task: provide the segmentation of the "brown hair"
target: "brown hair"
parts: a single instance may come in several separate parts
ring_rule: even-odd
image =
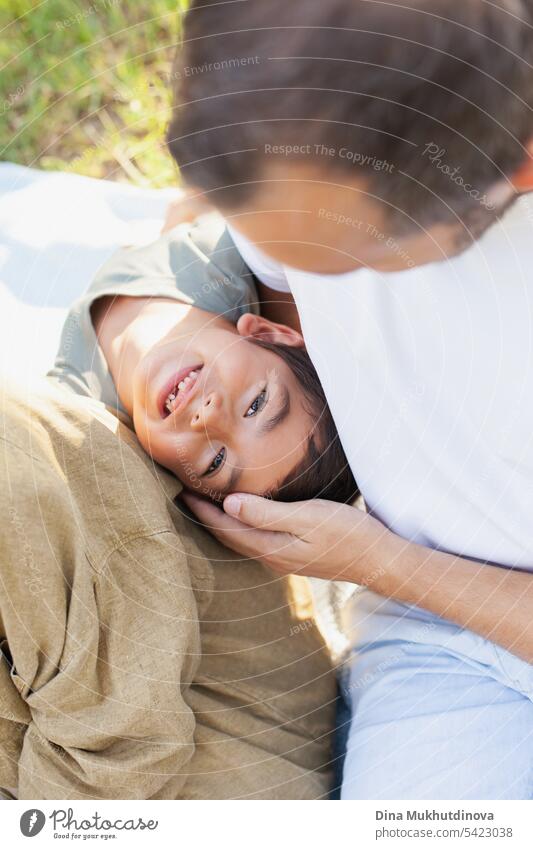
[[[485,201],[487,189],[512,174],[527,158],[524,145],[533,137],[533,0],[424,0],[406,6],[401,0],[304,0],[248,0],[241,2],[193,0],[185,21],[183,46],[175,63],[176,105],[168,133],[168,145],[186,181],[210,194],[210,201],[223,208],[237,208],[253,196],[270,163],[290,159],[365,178],[370,193],[388,205],[398,230],[458,220],[478,222],[478,232],[499,213]]]
[[[278,500],[289,502],[318,498],[345,503],[351,502],[358,494],[358,488],[344,451],[319,378],[311,360],[305,349],[279,344],[270,343],[255,338],[248,341],[276,354],[289,366],[304,394],[306,410],[316,423],[308,439],[307,451],[303,459],[276,487],[269,495]]]

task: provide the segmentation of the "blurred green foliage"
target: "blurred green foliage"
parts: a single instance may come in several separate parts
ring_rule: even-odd
[[[100,177],[159,187],[177,183],[177,172],[164,146],[164,135],[170,109],[172,61],[179,36],[181,19],[188,0],[32,0],[0,0],[0,159],[44,169],[59,169],[94,177]]]

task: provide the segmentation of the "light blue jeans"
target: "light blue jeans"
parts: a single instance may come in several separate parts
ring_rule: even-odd
[[[341,799],[533,799],[533,667],[492,643],[420,609],[387,600],[366,590],[358,594],[354,608],[354,653],[342,686],[352,709],[341,795]]]

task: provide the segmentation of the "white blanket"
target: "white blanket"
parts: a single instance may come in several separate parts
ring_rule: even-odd
[[[68,307],[88,286],[97,268],[121,245],[147,243],[158,236],[169,199],[177,196],[178,190],[146,190],[111,182],[91,179],[71,174],[38,171],[7,163],[0,165],[0,372],[10,374],[20,381],[37,373],[45,373],[53,361],[60,330]]]

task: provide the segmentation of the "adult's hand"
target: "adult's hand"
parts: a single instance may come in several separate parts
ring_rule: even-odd
[[[407,541],[385,528],[379,521],[355,508],[319,500],[286,504],[244,494],[227,496],[223,510],[193,495],[185,494],[183,499],[204,525],[224,544],[245,556],[260,559],[278,573],[298,573],[321,578],[343,580],[365,585],[379,594],[422,607],[475,632],[533,663],[533,574],[473,561]]]
[[[192,222],[195,218],[213,209],[208,203],[204,196],[193,190],[187,189],[182,192],[175,200],[171,202],[167,208],[164,224],[161,231],[162,235],[182,223]]]
[[[231,495],[224,500],[224,510],[190,493],[184,493],[182,497],[187,505],[198,518],[223,544],[245,556],[259,559],[275,571],[281,573],[299,573],[315,577],[366,583],[376,555],[380,536],[390,533],[379,522],[357,508],[319,499],[292,503],[282,503],[247,494]]]

